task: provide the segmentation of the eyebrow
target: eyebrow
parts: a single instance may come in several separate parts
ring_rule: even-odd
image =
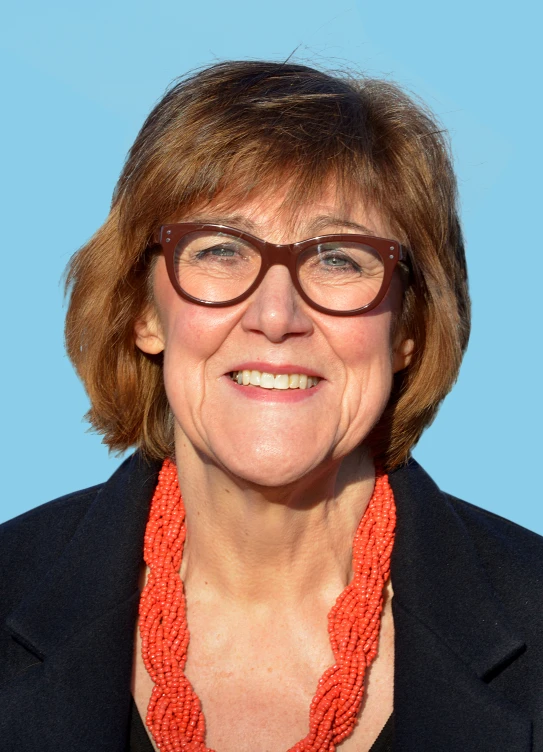
[[[374,231],[362,224],[338,216],[328,215],[319,215],[312,220],[309,224],[305,226],[305,232],[312,234],[316,234],[327,228],[346,228],[355,230],[363,234],[376,237],[377,235]],[[243,215],[237,214],[232,215],[218,215],[212,216],[208,215],[191,217],[189,221],[229,226],[234,228],[248,231],[255,235],[259,232],[258,225]]]
[[[366,235],[376,236],[376,233],[365,225],[344,218],[331,215],[318,215],[310,225],[311,230],[316,232],[328,227],[339,227],[353,229],[361,232]]]
[[[256,224],[246,217],[242,215],[210,215],[206,214],[202,215],[191,216],[181,221],[188,221],[196,223],[209,224],[214,224],[228,226],[237,229],[245,230],[255,233],[258,229]]]

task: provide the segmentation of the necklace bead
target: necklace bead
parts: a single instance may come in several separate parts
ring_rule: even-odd
[[[179,574],[186,535],[185,512],[174,462],[166,458],[161,469],[152,502],[144,539],[144,558],[150,572],[139,603],[139,623],[144,664],[154,684],[146,718],[146,724],[161,752],[214,752],[205,746],[205,721],[200,701],[184,672],[189,642],[184,587]],[[378,473],[372,496],[356,532],[352,552],[353,578],[338,597],[328,616],[328,631],[335,662],[320,678],[309,711],[309,733],[287,752],[334,752],[336,746],[351,734],[355,727],[363,696],[365,675],[377,651],[383,600],[383,589],[389,575],[396,520],[394,497],[386,475]]]

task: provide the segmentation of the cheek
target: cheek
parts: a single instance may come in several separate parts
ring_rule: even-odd
[[[216,311],[212,311],[181,301],[169,314],[165,327],[164,376],[166,393],[174,414],[180,418],[183,414],[196,413],[206,393],[206,389],[221,375],[214,355],[220,351],[231,329],[231,324],[225,314],[216,315]]]
[[[223,317],[214,315],[216,311],[210,311],[182,300],[171,309],[165,322],[165,342],[163,371],[165,392],[175,420],[176,436],[183,435],[189,437],[190,443],[204,450],[207,444],[206,438],[207,432],[203,421],[204,409],[214,384],[220,375],[214,365],[213,355],[222,347],[230,327]]]
[[[343,363],[343,386],[340,411],[341,415],[339,430],[344,439],[356,445],[368,434],[379,419],[387,404],[392,386],[393,370],[392,366],[391,335],[392,315],[389,309],[358,319],[352,319],[336,330],[334,338],[329,337],[329,342],[335,342],[334,354]]]
[[[347,375],[354,378],[361,386],[373,372],[383,375],[391,369],[392,357],[391,336],[393,320],[392,312],[388,299],[383,305],[363,317],[356,317],[340,320],[339,324],[329,329],[328,336],[337,357],[343,362]]]
[[[172,357],[176,359],[181,359],[187,357],[191,360],[200,360],[216,350],[224,338],[220,321],[215,318],[212,325],[210,324],[208,312],[188,303],[181,301],[168,315],[165,328],[165,341],[166,357]]]
[[[194,364],[203,360],[219,348],[231,326],[232,315],[228,309],[209,309],[186,301],[176,293],[169,281],[163,260],[162,258],[157,265],[154,286],[155,299],[159,310],[165,345],[165,363],[175,361],[181,366],[185,360]]]
[[[180,298],[172,287],[166,275],[159,268],[155,281],[155,298],[159,311],[164,343],[164,383],[167,397],[173,412],[179,422],[194,423],[198,412],[206,393],[206,382],[219,376],[213,372],[213,356],[223,345],[232,326],[232,313],[227,309],[210,309],[190,303]]]

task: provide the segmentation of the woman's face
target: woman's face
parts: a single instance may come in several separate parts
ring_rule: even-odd
[[[164,352],[164,375],[166,392],[174,416],[176,447],[187,441],[208,460],[244,480],[273,488],[301,479],[331,459],[339,459],[354,451],[370,432],[384,410],[390,394],[393,373],[407,365],[413,344],[410,340],[397,343],[391,341],[393,314],[399,309],[401,296],[399,281],[395,279],[387,296],[377,308],[364,316],[338,317],[316,312],[298,296],[285,266],[273,266],[251,298],[231,307],[212,309],[191,303],[178,296],[168,278],[163,256],[155,266],[154,287],[156,310],[151,310],[136,324],[136,341],[141,350],[150,353]],[[246,230],[263,239],[277,243],[294,242],[321,234],[356,232],[394,238],[381,218],[358,202],[348,206],[338,204],[332,191],[296,214],[295,221],[280,212],[282,194],[250,201],[231,212],[222,212],[211,204],[203,212],[182,218],[186,220],[205,220]],[[243,370],[285,375],[318,376],[318,385],[311,388],[281,389],[239,385],[230,374]]]

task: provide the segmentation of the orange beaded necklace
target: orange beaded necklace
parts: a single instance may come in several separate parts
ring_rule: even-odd
[[[144,558],[150,570],[147,583],[141,595],[139,610],[143,661],[154,685],[146,719],[146,723],[161,752],[213,752],[205,746],[205,721],[200,702],[184,671],[189,640],[183,584],[179,574],[186,534],[185,515],[175,464],[167,459],[163,464],[152,502],[145,535]],[[337,599],[328,616],[328,629],[335,662],[320,678],[309,712],[309,733],[288,752],[332,752],[354,729],[363,694],[365,673],[377,651],[384,585],[388,579],[396,519],[394,497],[386,475],[377,475],[373,494],[357,530],[353,543],[353,578]]]

